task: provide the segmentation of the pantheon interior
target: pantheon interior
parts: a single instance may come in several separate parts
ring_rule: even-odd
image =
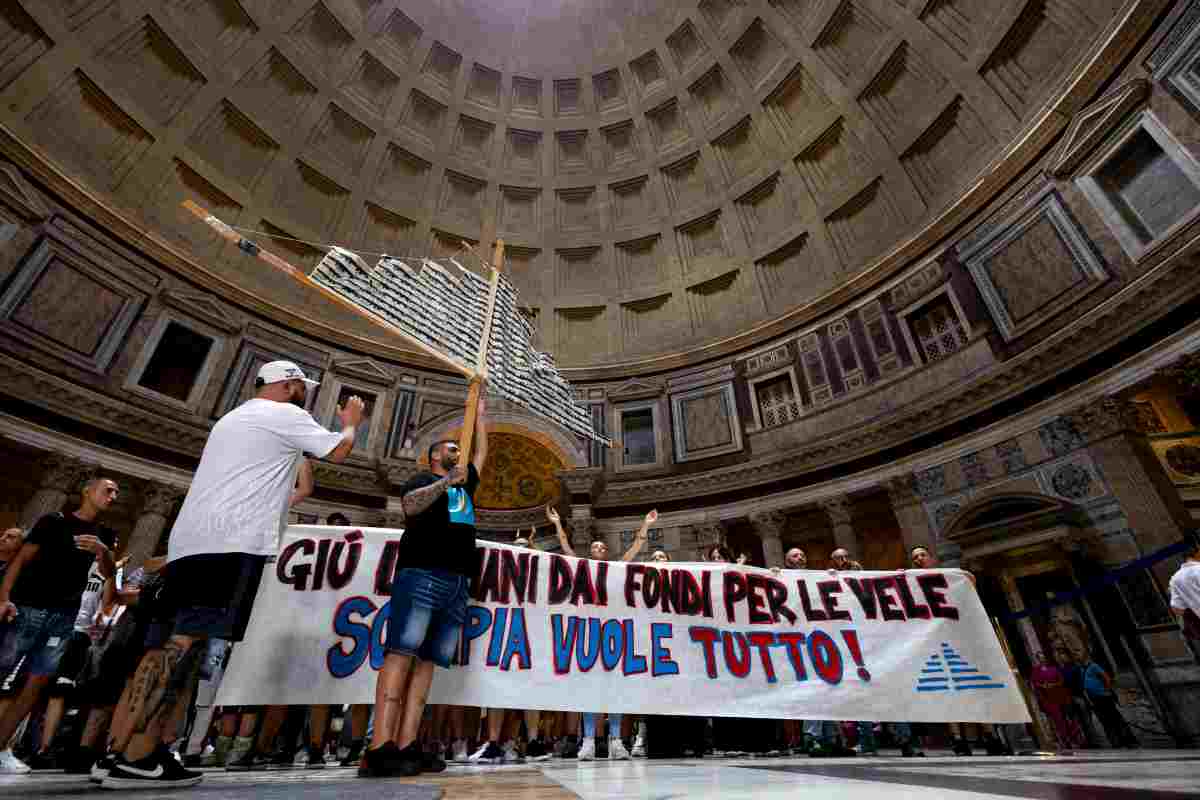
[[[86,475],[114,475],[123,491],[109,519],[134,565],[162,549],[213,422],[250,396],[261,364],[288,358],[322,382],[307,404],[318,422],[336,427],[335,406],[356,394],[368,405],[351,459],[315,465],[316,493],[292,512],[293,522],[315,522],[338,510],[360,525],[404,527],[397,489],[420,468],[428,445],[460,431],[467,384],[418,349],[255,260],[180,205],[189,199],[300,270],[312,270],[333,243],[364,253],[459,258],[464,240],[485,258],[498,238],[525,316],[611,448],[585,440],[509,402],[490,402],[491,452],[477,500],[480,535],[505,543],[532,527],[538,548],[559,548],[544,507],[558,507],[577,546],[599,537],[620,553],[650,508],[660,513],[647,547],[693,562],[718,542],[768,568],[800,546],[817,569],[841,546],[868,569],[902,568],[915,544],[933,547],[944,565],[969,569],[1021,672],[1041,653],[1089,654],[1112,667],[1124,711],[1146,748],[1188,746],[1200,735],[1200,663],[1169,612],[1165,588],[1182,558],[1148,559],[1196,528],[1200,496],[1200,1],[1131,0],[0,0],[0,522],[23,525],[65,504]],[[1037,614],[1053,597],[1100,583],[1104,586]]]

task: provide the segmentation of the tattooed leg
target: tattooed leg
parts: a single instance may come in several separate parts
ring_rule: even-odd
[[[156,747],[165,724],[173,717],[178,701],[189,696],[191,683],[198,678],[200,664],[204,653],[203,642],[190,637],[173,636],[163,648],[150,651],[144,657],[133,677],[128,714],[134,735],[125,749],[125,758],[130,761],[136,761],[149,755]]]

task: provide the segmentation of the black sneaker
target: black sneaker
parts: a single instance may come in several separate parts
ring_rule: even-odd
[[[377,748],[369,748],[365,750],[358,771],[358,776],[365,778],[390,777],[410,777],[419,774],[421,770],[420,759],[411,757],[396,746],[395,742],[390,741]]]
[[[80,748],[69,756],[65,757],[62,761],[62,766],[66,774],[90,774],[91,768],[101,754],[91,748]]]
[[[953,753],[957,756],[973,756],[973,751],[966,739],[961,737],[954,740],[953,745]]]
[[[351,743],[349,750],[345,758],[340,761],[340,766],[344,767],[355,766],[359,763],[362,757],[363,747],[363,743],[360,739]]]
[[[109,773],[116,761],[116,756],[112,754],[105,754],[90,767],[89,776],[89,781],[96,784],[100,784]]]
[[[429,752],[421,750],[418,744],[414,742],[400,752],[407,757],[417,759],[420,765],[421,772],[428,773],[438,773],[444,771],[447,766],[446,762],[437,752]]]
[[[282,769],[289,769],[294,767],[296,754],[295,750],[291,749],[279,748],[266,757],[266,762],[271,768]]]
[[[203,774],[185,769],[166,749],[162,748],[144,759],[131,763],[127,762],[123,757],[117,757],[114,764],[100,784],[101,788],[108,790],[124,790],[163,787],[188,787],[198,785],[203,778]]]
[[[58,768],[57,758],[50,754],[45,752],[40,752],[33,755],[25,760],[26,765],[31,769],[36,771],[53,770]]]
[[[238,771],[261,770],[267,769],[270,765],[270,761],[268,757],[259,753],[253,748],[252,748],[239,758],[226,764],[225,769],[228,771]]]
[[[310,745],[307,749],[308,759],[306,765],[306,769],[322,769],[326,768],[325,755],[323,748]]]
[[[549,760],[551,756],[541,739],[539,738],[528,742],[525,755],[526,759],[531,762],[539,762]]]

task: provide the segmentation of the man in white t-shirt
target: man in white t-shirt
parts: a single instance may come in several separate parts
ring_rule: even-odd
[[[213,426],[191,485],[170,534],[164,586],[173,618],[168,639],[151,645],[133,677],[128,713],[136,732],[122,753],[114,758],[100,785],[107,790],[196,785],[202,774],[184,769],[160,743],[162,728],[171,720],[179,703],[188,700],[210,637],[239,642],[245,631],[266,560],[276,553],[302,453],[340,463],[352,450],[357,426],[362,422],[364,403],[354,396],[336,410],[344,429],[334,433],[320,426],[304,408],[308,390],[318,385],[291,362],[276,361],[263,365],[258,374],[256,396],[224,416]]]
[[[1200,638],[1200,543],[1192,547],[1187,559],[1174,574],[1169,581],[1169,598],[1172,612],[1182,620],[1188,638],[1195,639]]]

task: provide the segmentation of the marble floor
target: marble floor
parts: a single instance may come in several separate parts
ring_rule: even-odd
[[[1000,800],[1008,797],[1047,800],[1171,800],[1200,797],[1200,751],[1102,752],[1071,756],[992,758],[956,758],[935,754],[923,759],[882,758],[838,760],[797,758],[606,762],[577,763],[572,761],[490,767],[452,767],[442,774],[406,780],[370,781],[356,779],[353,769],[278,770],[250,773],[210,772],[199,787],[169,792],[139,792],[138,799],[155,800],[160,797],[215,798],[254,798],[264,800],[383,800],[433,800],[439,797],[467,800],[655,800],[709,797],[725,800],[780,800],[805,795],[830,800],[863,800],[884,797],[891,800]],[[91,788],[84,778],[51,772],[27,776],[0,776],[0,798],[58,798],[111,795]]]

